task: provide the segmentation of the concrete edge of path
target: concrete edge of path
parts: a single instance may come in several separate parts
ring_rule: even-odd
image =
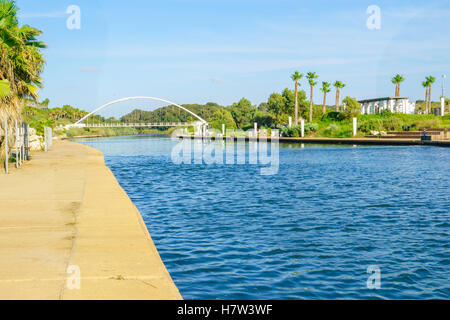
[[[183,299],[164,265],[139,212],[105,163],[103,154],[94,148],[67,141],[56,141],[50,153],[35,153],[31,162],[9,175],[0,176],[0,254],[0,299],[97,300],[177,300]]]

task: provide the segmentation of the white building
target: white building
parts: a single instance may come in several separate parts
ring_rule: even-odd
[[[384,110],[389,110],[394,113],[398,113],[415,114],[415,110],[416,104],[409,101],[409,98],[405,97],[386,97],[384,98],[379,98],[363,100],[359,101],[361,105],[361,114],[377,114]]]

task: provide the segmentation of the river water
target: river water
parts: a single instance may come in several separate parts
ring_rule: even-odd
[[[179,141],[159,136],[128,136],[79,141],[104,152],[106,162],[141,213],[165,265],[185,299],[450,299],[450,293],[450,227],[450,174],[450,148],[412,146],[404,147],[365,147],[280,145],[278,175],[261,176],[259,165],[177,165],[172,161],[171,152]]]

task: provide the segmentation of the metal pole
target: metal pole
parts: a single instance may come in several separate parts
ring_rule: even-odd
[[[24,161],[24,151],[23,147],[24,143],[24,138],[23,123],[22,126],[20,129],[20,140],[21,138],[20,145],[20,165],[22,165]]]
[[[5,138],[5,171],[7,175],[9,173],[8,166],[8,126],[7,119],[6,117],[4,122]]]
[[[29,146],[28,135],[29,129],[28,124],[25,123],[24,126],[24,160],[27,161],[29,160]]]
[[[445,97],[445,91],[444,93],[445,89],[444,83],[445,81],[446,75],[444,75],[446,74],[442,75],[442,97]]]
[[[16,141],[15,145],[16,143],[16,157],[15,155],[16,161],[16,168],[19,168],[19,158],[18,149],[19,139],[18,130],[17,119],[15,122],[15,129]]]

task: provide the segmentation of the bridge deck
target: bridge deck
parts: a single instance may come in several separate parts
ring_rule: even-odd
[[[162,122],[160,123],[127,123],[95,124],[85,124],[84,127],[91,128],[112,128],[131,127],[184,127],[193,126],[196,124],[192,123],[174,123]]]

